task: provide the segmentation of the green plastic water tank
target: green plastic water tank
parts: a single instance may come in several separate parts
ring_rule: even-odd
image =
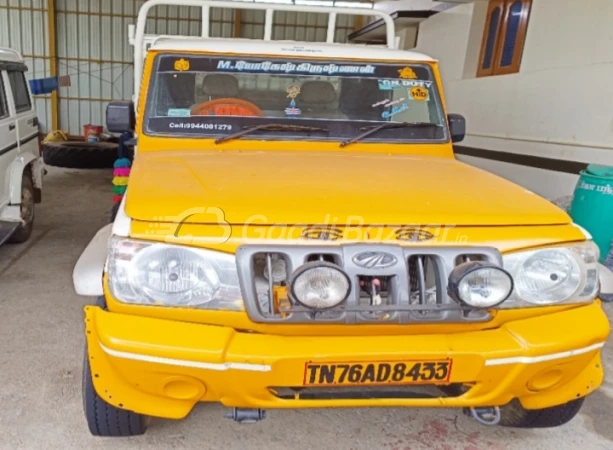
[[[575,223],[579,224],[592,234],[594,241],[600,249],[602,263],[612,249],[613,233],[613,166],[590,165],[586,170],[581,172],[570,210],[570,214]]]

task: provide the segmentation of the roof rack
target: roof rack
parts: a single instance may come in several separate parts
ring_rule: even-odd
[[[155,36],[145,35],[145,28],[149,12],[155,6],[186,6],[202,8],[202,38],[210,38],[210,18],[211,8],[259,10],[265,10],[264,41],[272,41],[274,19],[274,13],[278,11],[328,14],[327,43],[334,43],[337,14],[368,16],[374,16],[382,19],[386,26],[387,48],[396,49],[395,25],[391,16],[384,12],[372,9],[356,8],[347,8],[293,5],[287,4],[248,3],[232,1],[208,0],[147,0],[140,9],[136,27],[131,25],[129,30],[130,42],[134,47],[134,66],[135,94],[138,96],[143,70],[146,45],[152,45],[158,38],[170,36]]]

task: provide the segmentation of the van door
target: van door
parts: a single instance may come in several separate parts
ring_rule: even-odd
[[[20,70],[8,70],[7,73],[11,90],[13,95],[14,107],[16,115],[17,132],[19,143],[19,153],[22,154],[27,152],[31,153],[37,157],[39,156],[39,144],[38,140],[39,126],[38,118],[34,109],[29,87],[24,72]]]
[[[18,141],[15,117],[11,115],[8,99],[11,94],[9,88],[9,83],[7,75],[4,70],[0,70],[0,209],[8,204],[9,200],[9,189],[10,175],[8,172],[12,162],[16,156],[18,149]]]

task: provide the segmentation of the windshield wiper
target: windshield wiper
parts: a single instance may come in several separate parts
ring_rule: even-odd
[[[360,128],[360,131],[365,131],[365,132],[349,140],[343,141],[340,145],[341,148],[352,144],[376,133],[382,130],[389,129],[399,128],[422,127],[441,127],[441,125],[433,123],[425,122],[389,122],[379,125]]]
[[[219,144],[231,140],[240,138],[245,135],[261,130],[268,131],[286,131],[309,132],[328,132],[328,128],[319,128],[295,125],[277,124],[264,124],[266,125],[261,125],[249,127],[245,127],[242,131],[232,134],[223,137],[215,140],[215,144]]]

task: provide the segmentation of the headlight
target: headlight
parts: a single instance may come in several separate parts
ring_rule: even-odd
[[[542,305],[551,305],[563,303],[578,303],[591,301],[597,296],[599,277],[597,264],[599,256],[598,247],[592,242],[565,247],[553,247],[509,254],[504,256],[504,267],[513,276],[515,283],[515,288],[511,297],[501,307],[516,307]]]
[[[164,244],[146,242],[120,238],[112,238],[110,242],[110,254],[107,266],[109,286],[112,295],[122,303],[210,309],[243,310],[243,305],[234,256],[214,251]]]
[[[299,267],[292,275],[290,282],[290,294],[293,299],[304,306],[316,310],[320,310],[332,308],[340,304],[347,299],[350,291],[350,282],[348,276],[337,266],[333,264],[325,262],[311,262]]]
[[[477,308],[491,308],[500,304],[506,300],[511,294],[513,290],[513,281],[509,273],[498,267],[484,262],[468,262],[457,266],[451,273],[448,286],[449,294],[452,298],[461,303]]]

